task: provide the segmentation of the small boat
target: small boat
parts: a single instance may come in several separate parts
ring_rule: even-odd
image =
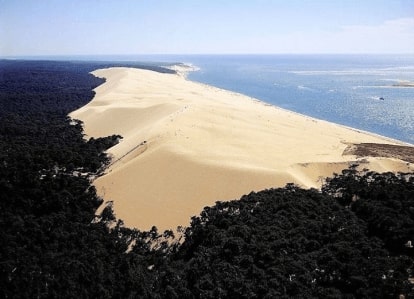
[[[379,100],[384,100],[384,98],[382,97],[380,97]]]

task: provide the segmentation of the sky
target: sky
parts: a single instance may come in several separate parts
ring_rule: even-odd
[[[236,0],[59,0],[0,0],[0,56],[73,55],[193,54],[265,54],[344,53],[395,53],[414,54],[414,0]]]

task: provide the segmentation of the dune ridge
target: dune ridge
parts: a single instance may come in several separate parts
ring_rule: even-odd
[[[391,157],[366,157],[343,151],[351,144],[370,143],[375,144],[408,145],[398,141],[294,113],[243,95],[187,80],[182,74],[163,74],[147,70],[127,68],[110,68],[93,71],[94,76],[106,77],[106,82],[95,89],[96,95],[89,104],[71,113],[70,117],[83,120],[86,137],[99,137],[117,134],[123,136],[123,141],[108,150],[113,157],[113,162],[103,176],[97,178],[94,182],[98,192],[105,200],[113,200],[115,213],[128,226],[147,229],[154,225],[161,229],[171,229],[189,224],[191,216],[198,214],[205,205],[213,205],[215,201],[236,199],[247,193],[273,187],[280,187],[292,182],[304,187],[320,188],[323,178],[341,170],[358,161],[363,161],[363,167],[378,171],[413,171],[413,166],[403,160]]]

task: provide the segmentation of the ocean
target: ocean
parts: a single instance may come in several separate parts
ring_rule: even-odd
[[[198,56],[182,57],[182,61],[193,64],[200,69],[189,74],[189,79],[245,94],[271,104],[306,115],[382,135],[414,144],[414,87],[394,86],[405,81],[414,82],[414,56],[373,56],[351,55],[243,55],[232,56]]]
[[[133,55],[129,56],[95,56],[59,57],[63,60],[95,60],[139,62],[155,65],[164,65],[168,63],[189,63],[200,69],[188,74],[189,79],[247,95],[277,106],[306,115],[382,135],[414,144],[414,87],[394,86],[405,81],[414,82],[414,55],[145,55]]]

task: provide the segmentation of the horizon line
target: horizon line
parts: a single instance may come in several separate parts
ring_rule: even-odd
[[[0,60],[16,60],[20,59],[25,60],[31,60],[35,58],[57,58],[82,57],[86,58],[97,57],[130,57],[137,56],[135,57],[143,56],[141,57],[158,56],[300,56],[304,55],[311,56],[323,56],[321,55],[330,56],[388,56],[397,55],[410,56],[414,56],[414,53],[372,53],[368,52],[354,53],[349,53],[345,52],[341,53],[325,53],[320,53],[190,53],[151,53],[143,54],[145,53],[135,54],[33,54],[11,55],[0,55]]]

